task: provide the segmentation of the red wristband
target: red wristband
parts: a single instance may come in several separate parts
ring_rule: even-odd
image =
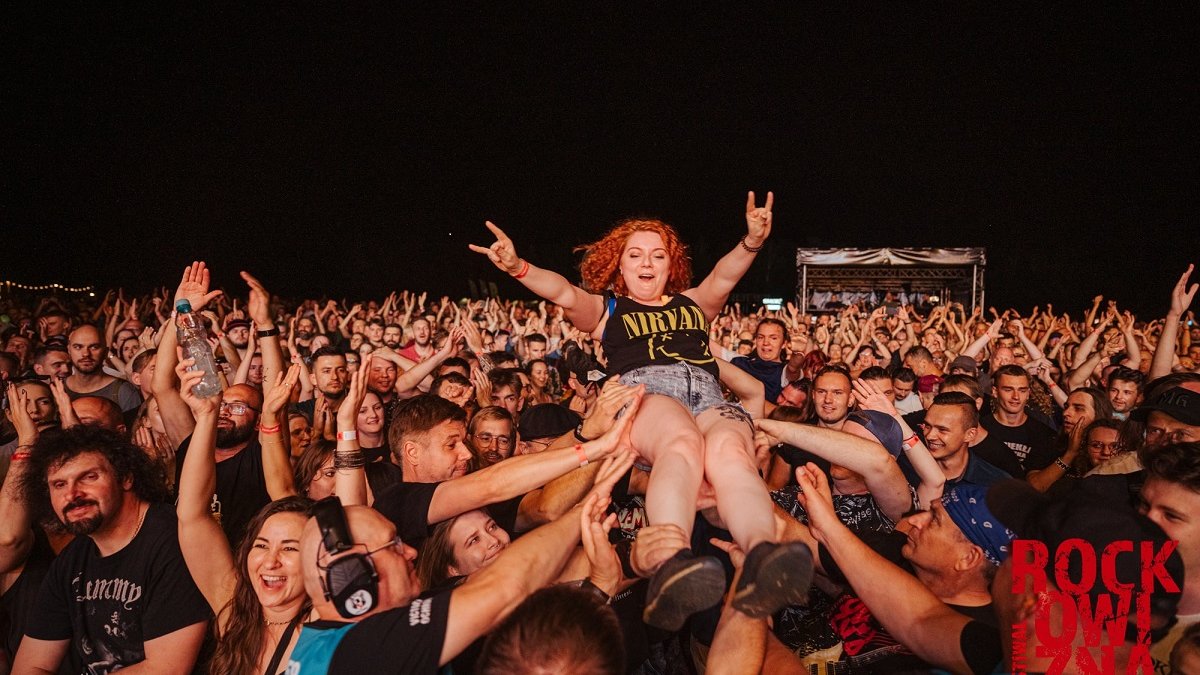
[[[511,275],[517,280],[524,278],[528,273],[530,269],[530,263],[526,260],[522,260],[523,264],[522,268],[516,273]]]
[[[23,461],[27,460],[31,457],[31,453],[28,451],[23,451],[19,452],[14,452],[9,461],[14,462]]]
[[[582,445],[578,443],[574,445],[574,449],[580,461],[579,467],[585,467],[589,462],[586,453],[583,448]]]
[[[275,426],[265,427],[260,424],[258,427],[258,431],[261,433],[269,434],[278,433],[282,427],[278,424],[274,425]]]

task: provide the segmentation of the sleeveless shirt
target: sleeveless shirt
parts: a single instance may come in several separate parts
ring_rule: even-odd
[[[609,316],[605,328],[602,342],[608,362],[608,374],[622,374],[641,367],[686,363],[702,369],[719,379],[719,369],[709,349],[709,324],[703,312],[694,301],[682,294],[677,294],[664,306],[644,305],[626,297],[609,298],[607,304]]]

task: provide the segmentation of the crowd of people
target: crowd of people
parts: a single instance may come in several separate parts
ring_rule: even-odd
[[[472,247],[542,300],[451,300],[402,291],[355,304],[326,298],[285,301],[244,271],[245,288],[214,289],[205,262],[188,265],[176,287],[140,297],[114,290],[98,300],[71,296],[0,299],[0,363],[6,415],[0,427],[0,602],[4,667],[15,673],[433,673],[659,673],[1044,672],[1056,662],[1143,663],[1157,672],[1200,672],[1200,331],[1189,308],[1197,291],[1188,268],[1171,291],[1168,315],[1147,320],[1097,296],[1083,313],[932,307],[847,306],[815,317],[796,309],[746,311],[726,300],[771,232],[773,194],[761,205],[749,194],[742,239],[696,284],[679,234],[660,220],[628,220],[585,248],[579,284],[519,256],[517,244],[490,222],[492,244]],[[1114,612],[1113,641],[1041,645],[1069,619],[1044,609],[1044,593],[1015,582],[1014,567],[1042,566],[1055,587],[1054,560],[1018,560],[1017,539],[1084,540],[1099,550],[1119,540],[1156,542],[1167,578],[1152,590],[1148,624],[1132,609]],[[208,398],[196,393],[205,373],[177,337],[178,312],[191,310],[206,324],[223,391]],[[1141,578],[1135,562],[1113,571],[1125,583]]]

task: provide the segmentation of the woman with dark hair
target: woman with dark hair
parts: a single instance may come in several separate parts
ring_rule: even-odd
[[[301,455],[296,464],[293,479],[299,494],[316,502],[335,493],[334,489],[336,472],[333,467],[333,453],[336,446],[335,442],[321,439],[313,441]]]
[[[196,423],[180,477],[177,510],[180,546],[190,574],[215,613],[216,649],[210,664],[210,673],[276,675],[293,647],[300,624],[309,618],[311,606],[305,591],[298,544],[307,515],[308,500],[294,495],[280,497],[263,507],[247,525],[246,534],[233,552],[218,522],[213,519],[210,504],[216,485],[215,439],[220,398],[198,398],[191,390],[203,377],[203,372],[186,370],[193,361],[188,358],[177,366],[183,400],[192,410]],[[275,386],[267,392],[263,409],[278,409],[287,398],[299,377],[299,368],[293,365],[286,378],[277,378]],[[285,455],[263,467],[286,465]],[[282,443],[273,445],[273,451],[286,455]],[[283,483],[278,479],[267,481],[268,485]]]
[[[551,384],[550,369],[545,360],[541,359],[535,359],[527,364],[526,373],[529,378],[532,392],[526,403],[528,405],[532,405],[557,402],[550,392]]]
[[[725,570],[714,557],[695,558],[686,543],[691,533],[702,482],[711,484],[723,519],[737,542],[749,553],[748,573],[741,578],[733,604],[754,616],[767,616],[783,606],[806,597],[812,559],[807,547],[777,543],[771,501],[756,465],[751,417],[740,406],[724,401],[720,391],[718,364],[709,350],[709,327],[771,233],[773,194],[768,193],[765,207],[756,207],[753,193],[748,194],[745,211],[746,234],[699,285],[692,286],[690,256],[675,229],[660,220],[636,219],[622,221],[599,240],[586,246],[581,268],[583,289],[557,273],[534,266],[517,255],[513,242],[494,223],[486,223],[497,239],[490,247],[470,246],[539,296],[561,307],[574,326],[602,341],[609,375],[620,375],[622,384],[646,387],[641,412],[629,431],[632,444],[651,467],[645,505],[651,525],[676,525],[686,535],[676,551],[669,545],[650,566],[657,569],[646,600],[646,622],[668,630],[678,630],[690,614],[720,602]]]

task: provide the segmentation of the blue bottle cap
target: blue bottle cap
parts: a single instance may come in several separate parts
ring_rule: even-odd
[[[190,313],[192,310],[190,303],[187,299],[182,299],[177,301],[175,307],[177,312],[182,313]]]

